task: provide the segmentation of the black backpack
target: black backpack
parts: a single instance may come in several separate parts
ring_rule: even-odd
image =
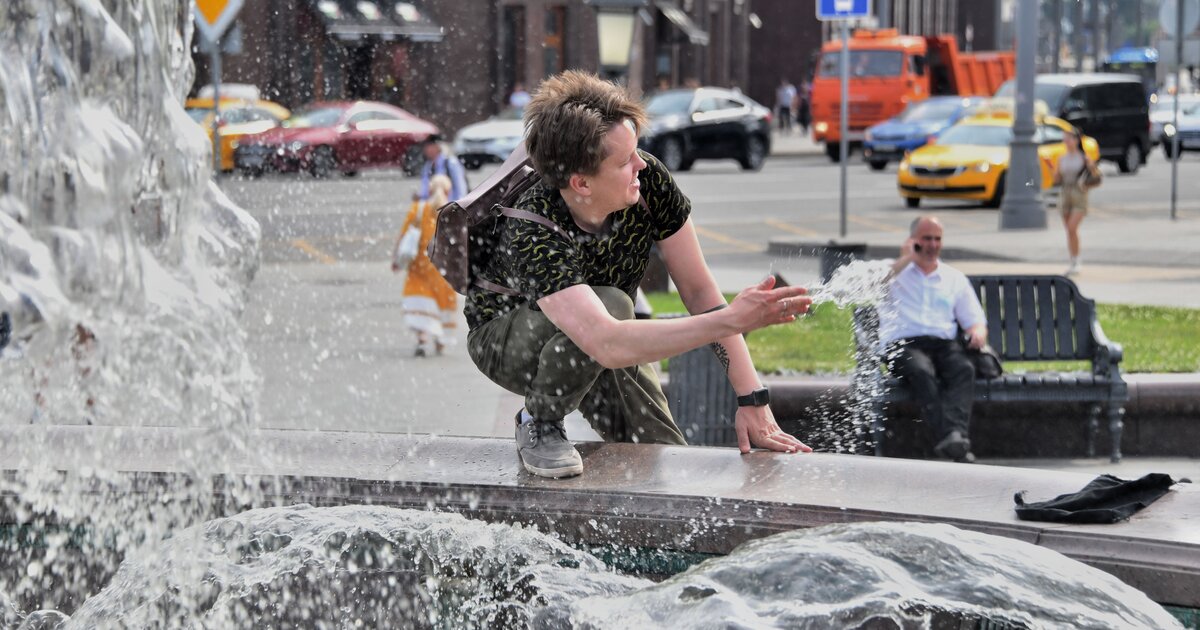
[[[505,217],[533,221],[542,225],[563,236],[568,236],[560,227],[545,217],[511,207],[523,193],[540,180],[530,161],[522,142],[505,161],[500,168],[478,187],[461,199],[447,203],[438,210],[435,234],[428,246],[429,258],[448,283],[459,293],[465,295],[473,285],[505,295],[517,295],[516,290],[483,279],[479,275],[490,259],[501,229],[501,222]]]

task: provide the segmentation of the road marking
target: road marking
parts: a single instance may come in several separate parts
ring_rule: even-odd
[[[694,227],[697,234],[719,242],[738,247],[741,251],[761,253],[766,249],[763,246],[746,241],[730,237],[720,233],[695,225]]]
[[[893,225],[860,217],[852,216],[848,216],[847,219],[851,222],[868,227],[873,227],[880,230],[888,232],[902,234],[908,231]]]
[[[299,249],[323,264],[335,264],[337,260],[314,246],[304,239],[295,239],[290,242],[292,246]]]
[[[818,237],[819,233],[813,230],[792,225],[784,222],[766,218],[763,222],[767,225],[782,231],[798,235],[812,237]]]
[[[945,214],[937,214],[938,219],[945,224],[952,225],[974,229],[978,229],[986,227],[986,223],[984,221],[973,219],[963,216],[949,216]]]

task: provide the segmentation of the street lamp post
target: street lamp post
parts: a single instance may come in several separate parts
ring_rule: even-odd
[[[1000,230],[1027,229],[1046,229],[1047,221],[1040,194],[1042,176],[1034,137],[1034,93],[1035,59],[1038,28],[1038,0],[1018,0],[1017,75],[1014,111],[1013,138],[1010,151],[1010,166],[1005,177],[1006,185],[1000,215]]]
[[[647,0],[585,0],[585,3],[595,8],[599,51],[600,75],[614,80],[628,73],[636,28],[637,12],[647,6]]]

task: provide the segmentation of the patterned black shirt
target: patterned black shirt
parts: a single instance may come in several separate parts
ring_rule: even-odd
[[[586,232],[577,226],[558,190],[539,183],[522,195],[514,206],[551,219],[570,236],[570,240],[533,221],[509,218],[503,220],[503,231],[482,276],[489,281],[516,289],[521,295],[508,296],[477,287],[471,287],[466,299],[465,314],[471,330],[528,302],[534,310],[538,299],[578,284],[618,287],[633,297],[646,269],[651,245],[672,235],[684,225],[690,214],[690,200],[679,190],[670,174],[656,158],[643,151],[638,152],[648,165],[638,173],[640,190],[648,208],[638,204],[610,215],[603,230],[596,234]]]

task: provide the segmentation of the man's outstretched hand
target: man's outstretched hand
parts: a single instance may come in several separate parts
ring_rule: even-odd
[[[748,406],[738,408],[735,419],[735,428],[739,449],[743,454],[750,452],[752,446],[779,452],[811,452],[812,449],[780,428],[774,418],[769,406]]]
[[[730,305],[736,324],[741,332],[747,332],[775,324],[791,322],[808,311],[812,302],[811,298],[806,297],[807,290],[802,287],[790,287],[774,288],[776,280],[772,274],[757,285],[748,288],[739,293]]]

